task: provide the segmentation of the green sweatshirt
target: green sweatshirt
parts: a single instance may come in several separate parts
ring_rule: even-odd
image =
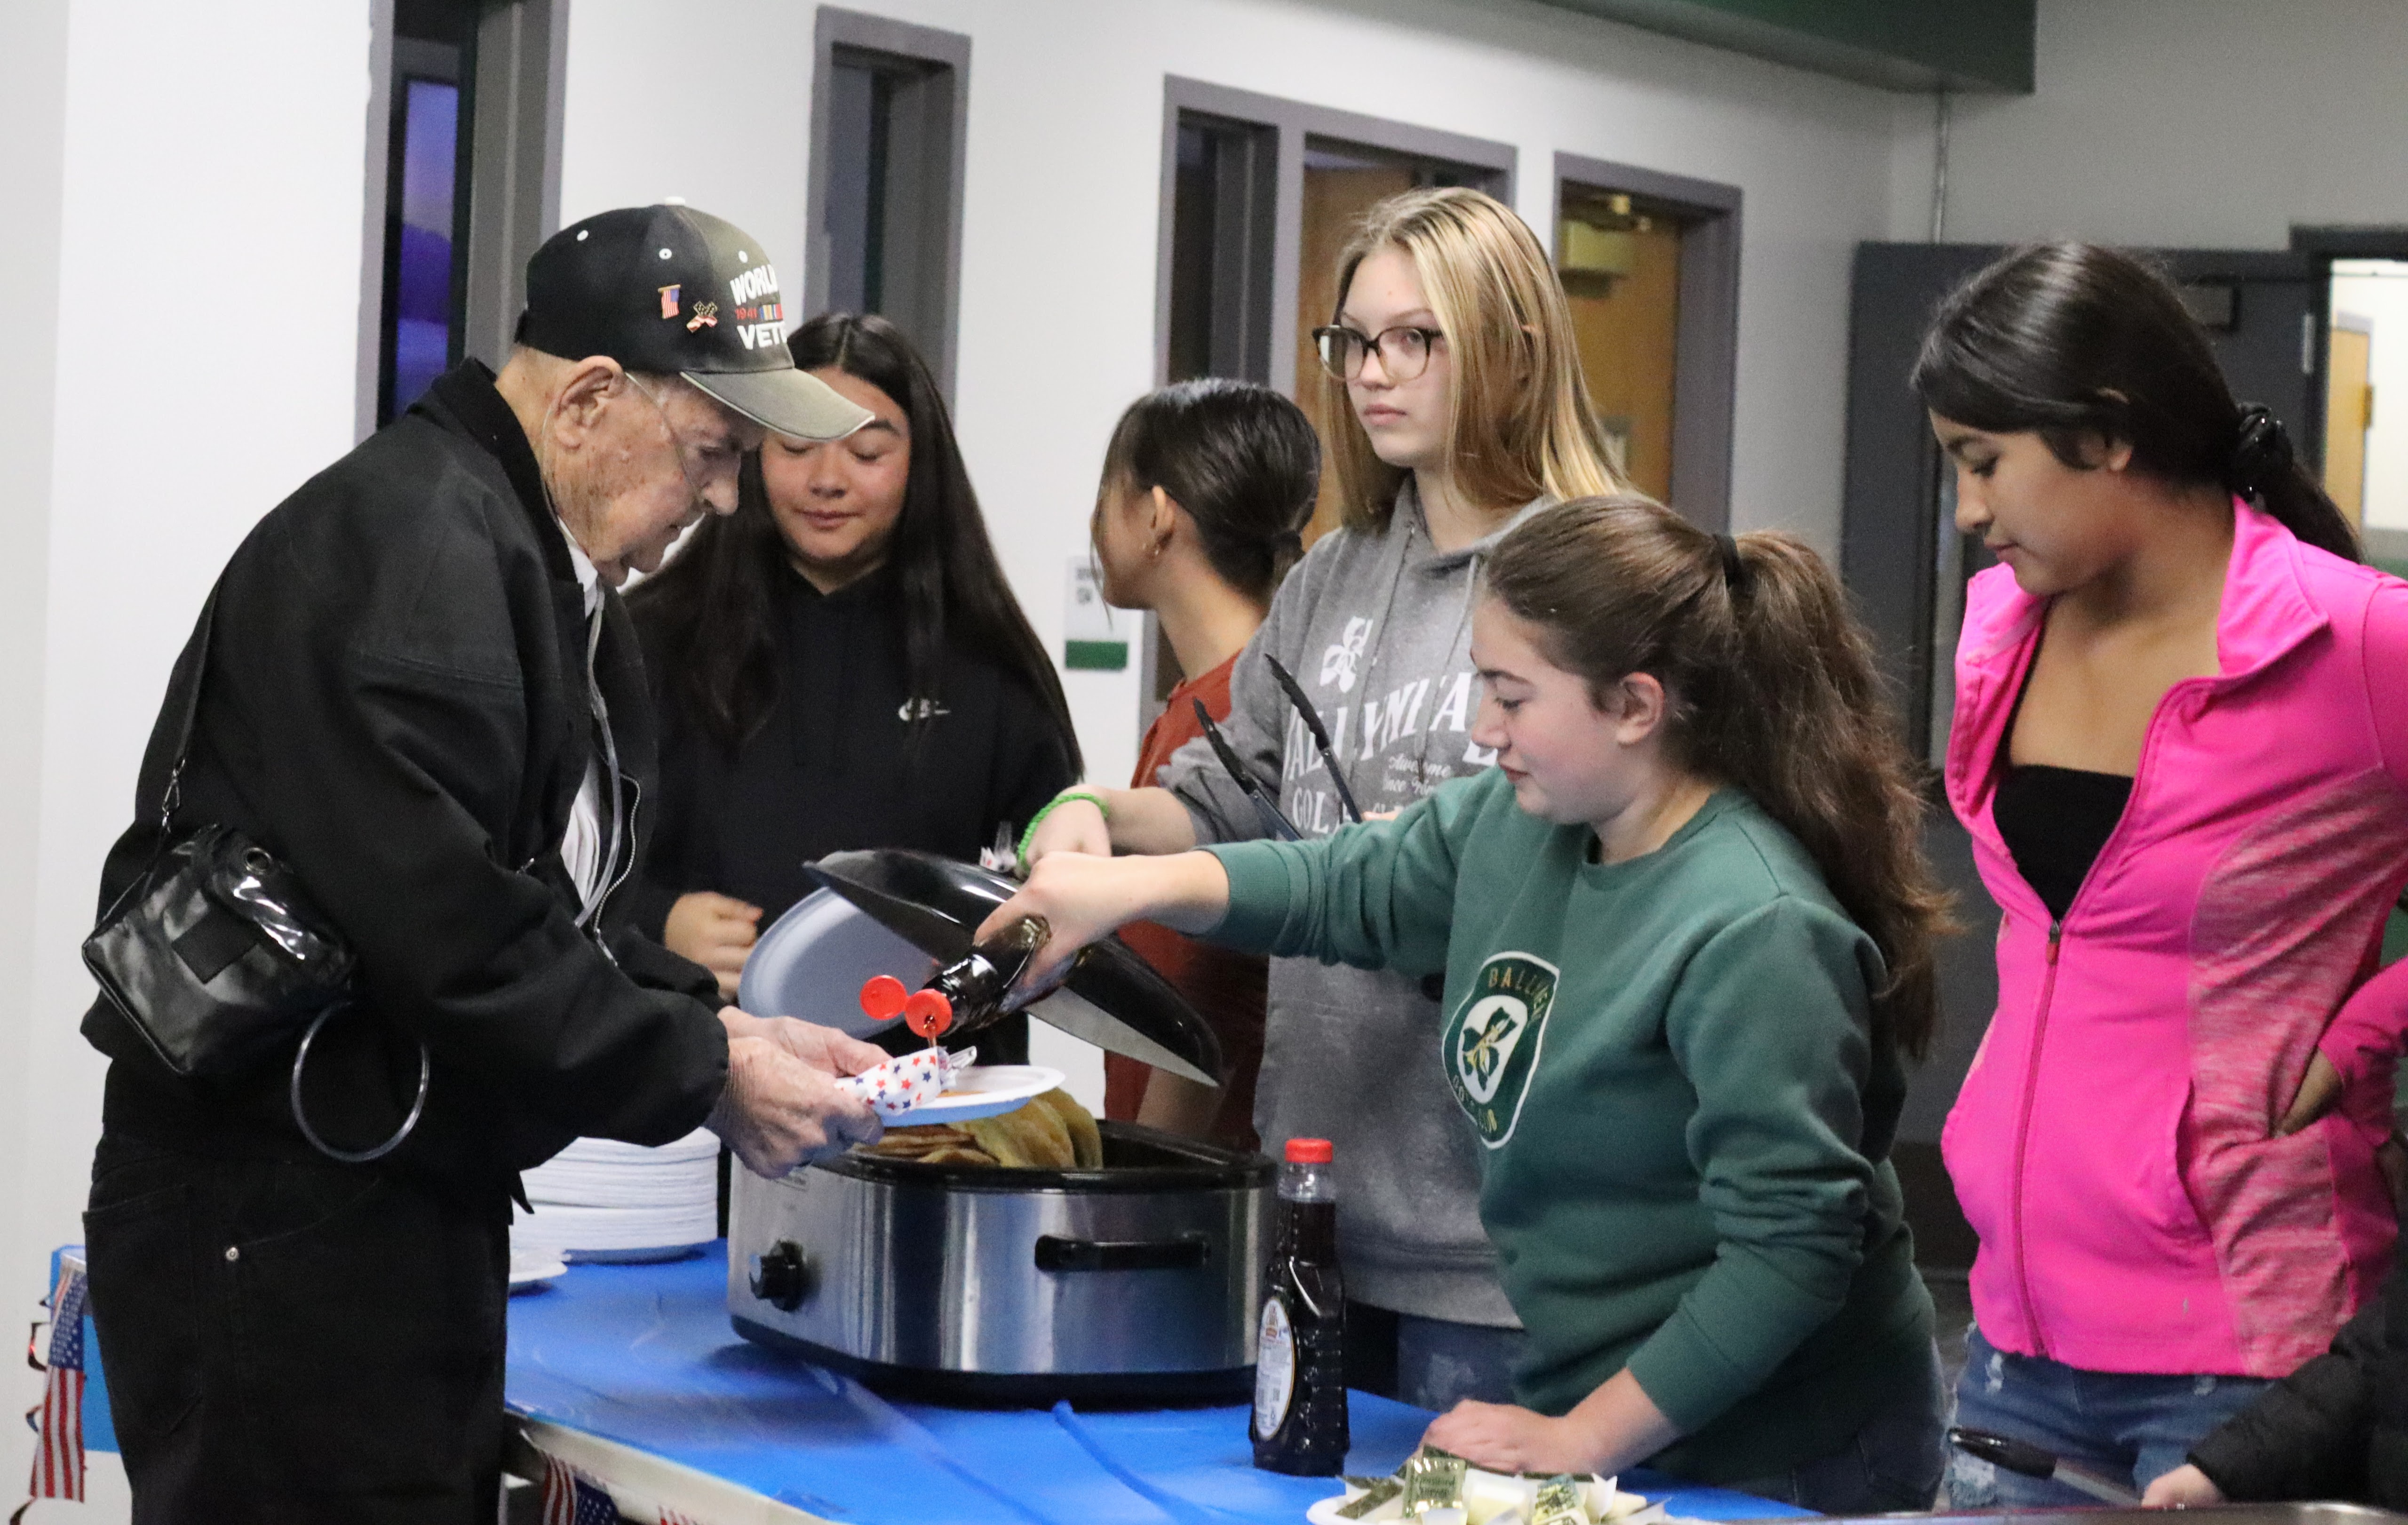
[[[1708,1483],[1760,1478],[1834,1453],[1928,1360],[1932,1308],[1914,1269],[1888,1146],[1905,1088],[1898,1055],[1870,1038],[1868,985],[1883,977],[1879,952],[1838,906],[1806,851],[1742,792],[1721,790],[1657,852],[1616,865],[1589,862],[1590,830],[1552,826],[1518,809],[1508,779],[1495,770],[1450,783],[1397,816],[1311,842],[1216,845],[1230,882],[1230,909],[1212,937],[1247,949],[1445,976],[1440,1059],[1484,1156],[1482,1216],[1530,1345],[1514,1378],[1522,1402],[1561,1415],[1625,1366],[1686,1437],[1653,1460],[1667,1471]]]

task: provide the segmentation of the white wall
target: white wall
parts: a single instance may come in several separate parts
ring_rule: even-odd
[[[260,514],[351,444],[359,317],[368,0],[11,0],[0,69],[1,178],[11,232],[0,244],[0,320],[11,338],[0,390],[0,454],[10,487],[0,509],[8,555],[0,604],[0,1065],[9,1151],[0,1169],[0,1295],[11,1310],[40,1280],[48,1249],[75,1239],[97,1122],[103,1063],[76,1032],[91,992],[77,949],[92,920],[100,856],[129,817],[136,768],[170,666],[216,569]]]
[[[2130,245],[2229,248],[2286,247],[2291,223],[2408,223],[2408,155],[2401,154],[2402,102],[2408,99],[2408,7],[2387,0],[2039,0],[2035,94],[2026,97],[1959,96],[1955,103],[1947,231],[1951,242],[2011,242],[2060,235]],[[1932,110],[1928,101],[1902,102],[1893,237],[1919,239],[1928,234]]]
[[[2369,527],[2408,531],[2408,264],[2392,264],[2386,273],[2336,277],[2332,284],[2333,312],[2353,314],[2372,324],[2369,376],[2375,392],[2374,426],[2368,432],[2364,507],[2364,521]]]
[[[856,0],[853,7],[972,36],[958,393],[960,437],[1010,570],[1042,636],[1058,644],[1065,560],[1081,548],[1104,439],[1120,408],[1152,383],[1163,76],[1173,74],[1515,143],[1521,211],[1542,229],[1552,213],[1552,155],[1559,149],[1740,185],[1746,195],[1734,502],[1741,525],[1785,525],[1835,548],[1840,494],[1846,272],[1851,246],[1885,226],[1891,99],[1875,92],[1510,0],[1473,7],[1446,0],[1303,4],[1254,0],[1032,0],[1004,7],[968,0]],[[811,7],[757,0],[576,0],[571,22],[563,175],[564,220],[620,203],[680,194],[767,240],[797,287],[804,238]],[[1070,674],[1072,704],[1095,777],[1125,777],[1135,758],[1136,676]],[[745,37],[767,65],[739,89],[714,70],[658,68],[665,18],[675,12],[681,34]]]

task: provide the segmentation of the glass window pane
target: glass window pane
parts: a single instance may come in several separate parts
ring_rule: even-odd
[[[455,225],[459,87],[449,82],[413,79],[406,81],[400,171],[400,211],[390,349],[392,370],[391,412],[404,411],[450,364],[452,347],[453,231]]]

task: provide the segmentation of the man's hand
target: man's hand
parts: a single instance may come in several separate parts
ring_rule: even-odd
[[[762,908],[713,892],[692,892],[678,898],[666,916],[662,941],[669,950],[710,971],[717,979],[722,995],[730,1000],[736,998],[746,961],[756,940]]]
[[[753,1016],[732,1006],[721,1009],[719,1015],[732,1041],[738,1037],[753,1037],[770,1041],[810,1068],[830,1075],[848,1076],[871,1069],[892,1057],[885,1051],[830,1028],[784,1017],[766,1018]]]
[[[2186,1463],[2151,1481],[2143,1494],[2142,1506],[2149,1508],[2175,1508],[2223,1503],[2228,1501],[2218,1486],[2195,1465]]]
[[[727,1084],[707,1124],[753,1173],[773,1180],[811,1160],[838,1154],[856,1144],[874,1142],[883,1132],[881,1118],[864,1103],[838,1086],[832,1075],[809,1064],[775,1040],[749,1035],[730,1037]]]

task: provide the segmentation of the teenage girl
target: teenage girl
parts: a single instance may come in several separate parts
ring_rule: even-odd
[[[1340,253],[1338,306],[1317,338],[1345,524],[1319,540],[1280,589],[1263,627],[1235,665],[1228,736],[1248,771],[1302,833],[1323,836],[1343,822],[1346,798],[1372,815],[1400,808],[1492,759],[1469,733],[1474,694],[1468,647],[1474,570],[1511,523],[1548,501],[1612,491],[1620,484],[1586,398],[1566,302],[1542,245],[1509,209],[1475,190],[1410,192],[1377,205]],[[1350,1298],[1350,1377],[1360,1388],[1439,1407],[1465,1394],[1503,1395],[1519,1332],[1477,1214],[1478,1148],[1453,1124],[1450,1089],[1426,1041],[1438,1023],[1434,987],[1397,973],[1282,957],[1271,965],[1265,1054],[1254,1115],[1264,1147],[1276,1152],[1294,1135],[1333,1139],[1340,1180],[1340,1248]],[[1052,851],[1164,853],[1264,834],[1256,807],[1204,743],[1175,755],[1159,786],[1057,802],[1030,845],[1031,857]],[[1275,657],[1302,687],[1332,741],[1336,779],[1268,664]]]
[[[2163,279],[2120,252],[2064,243],[2017,252],[1979,274],[1944,303],[1925,343],[1914,381],[1957,477],[1956,523],[2000,558],[1969,586],[1945,785],[2001,914],[1998,1011],[1942,1134],[1956,1191],[1981,1240],[1958,1423],[2014,1435],[2141,1487],[2179,1465],[2194,1441],[2327,1345],[2383,1276],[2394,1221],[2376,1152],[2389,1135],[2392,1060],[2408,1020],[2408,969],[2374,974],[2382,928],[2408,870],[2408,586],[2358,564],[2353,532],[2294,457],[2280,424],[2234,401],[2201,331]],[[1965,1508],[2082,1503],[2067,1489],[1954,1461],[1954,1502]]]
[[[638,899],[637,922],[679,953],[712,970],[732,1000],[757,933],[811,888],[801,867],[829,851],[876,847],[912,847],[970,861],[1078,775],[1079,753],[1057,673],[1013,597],[997,561],[935,379],[899,330],[877,315],[825,314],[805,323],[788,341],[796,363],[872,413],[871,422],[839,442],[770,439],[742,466],[737,512],[703,523],[670,565],[629,597],[662,721],[661,789]]]
[[[1118,608],[1154,611],[1182,677],[1143,739],[1131,787],[1150,786],[1179,747],[1204,734],[1195,710],[1199,702],[1216,723],[1229,718],[1231,669],[1260,625],[1279,580],[1301,552],[1297,529],[1312,509],[1319,480],[1319,446],[1310,423],[1294,402],[1260,384],[1216,379],[1179,382],[1143,396],[1124,412],[1108,447],[1090,533],[1106,600]],[[1218,1090],[1117,1056],[1107,1055],[1107,1115],[1252,1150],[1257,1146],[1252,1111],[1263,1042],[1266,966],[1262,957],[1211,946],[1149,923],[1127,928],[1125,939],[1189,998],[1218,1035],[1226,1071]]]
[[[1939,1481],[1942,1392],[1929,1317],[1887,1152],[1905,1091],[1900,1056],[1923,1050],[1934,1021],[1933,939],[1944,908],[1917,848],[1922,806],[1860,629],[1834,576],[1802,543],[1777,534],[1712,537],[1643,498],[1587,499],[1540,511],[1496,546],[1472,621],[1484,691],[1474,733],[1498,766],[1447,784],[1395,817],[1302,843],[1251,842],[1151,859],[1049,856],[989,928],[1040,914],[1053,930],[1038,976],[1082,943],[1143,915],[1239,946],[1443,977],[1445,1023],[1414,1044],[1437,1059],[1484,1172],[1480,1208],[1528,1338],[1509,1405],[1464,1402],[1431,1425],[1426,1441],[1498,1472],[1616,1471],[1640,1462],[1828,1512],[1927,1508]]]

